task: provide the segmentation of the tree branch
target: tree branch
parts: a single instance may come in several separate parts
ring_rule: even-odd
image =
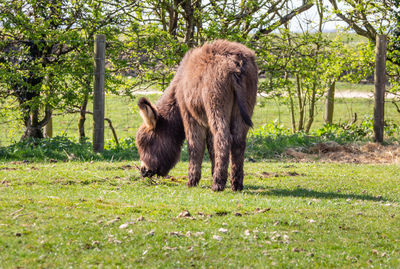
[[[305,3],[301,6],[293,10],[289,13],[286,15],[282,17],[276,22],[267,28],[265,29],[261,29],[254,35],[254,39],[257,40],[261,34],[265,35],[270,33],[276,29],[280,26],[288,22],[294,17],[300,14],[301,13],[306,11],[311,8],[314,4],[313,2],[309,1],[305,1]]]

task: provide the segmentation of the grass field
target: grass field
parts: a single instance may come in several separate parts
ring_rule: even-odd
[[[171,173],[172,179],[157,179],[155,184],[140,178],[132,163],[120,162],[95,162],[21,163],[0,163],[0,268],[85,268],[90,267],[173,268],[204,267],[211,268],[322,267],[339,268],[372,267],[395,268],[400,266],[400,216],[399,211],[400,167],[392,165],[367,165],[271,162],[246,163],[245,190],[235,194],[228,189],[221,193],[213,193],[210,188],[210,163],[204,163],[202,180],[199,187],[189,189],[185,186],[187,171],[187,162],[181,162]],[[191,216],[177,217],[187,209]]]
[[[373,93],[374,91],[374,85],[372,84],[352,84],[344,82],[336,82],[336,92],[347,91],[362,92]]]

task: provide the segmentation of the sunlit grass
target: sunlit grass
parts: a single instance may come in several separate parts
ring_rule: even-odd
[[[399,236],[400,232],[399,220],[400,167],[392,165],[371,165],[264,162],[245,164],[245,191],[236,194],[228,189],[221,193],[213,193],[210,188],[210,163],[203,164],[203,177],[199,187],[189,189],[185,186],[187,171],[187,162],[179,163],[168,179],[156,179],[155,183],[140,178],[132,163],[120,162],[97,162],[93,163],[65,162],[59,163],[0,163],[0,259],[2,268],[27,267],[31,268],[44,267],[58,268],[73,267],[183,267],[254,268],[277,267],[322,267],[347,268],[375,266],[393,268],[400,266]],[[191,216],[177,217],[185,209]]]

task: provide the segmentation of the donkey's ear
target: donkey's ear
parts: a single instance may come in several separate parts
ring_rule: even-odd
[[[140,98],[138,103],[139,109],[140,114],[145,124],[149,129],[153,129],[156,127],[157,117],[157,110],[150,102],[147,98],[141,97],[143,98]]]

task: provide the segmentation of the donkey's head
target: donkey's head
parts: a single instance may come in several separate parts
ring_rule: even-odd
[[[184,136],[182,138],[182,130],[178,127],[181,125],[180,114],[178,119],[174,119],[174,115],[167,115],[171,118],[167,118],[160,114],[156,107],[151,104],[149,100],[145,98],[141,98],[138,103],[140,114],[143,119],[143,123],[138,130],[136,138],[136,142],[141,162],[141,166],[140,170],[143,177],[150,177],[154,175],[166,176],[171,168],[175,165],[179,158]]]

